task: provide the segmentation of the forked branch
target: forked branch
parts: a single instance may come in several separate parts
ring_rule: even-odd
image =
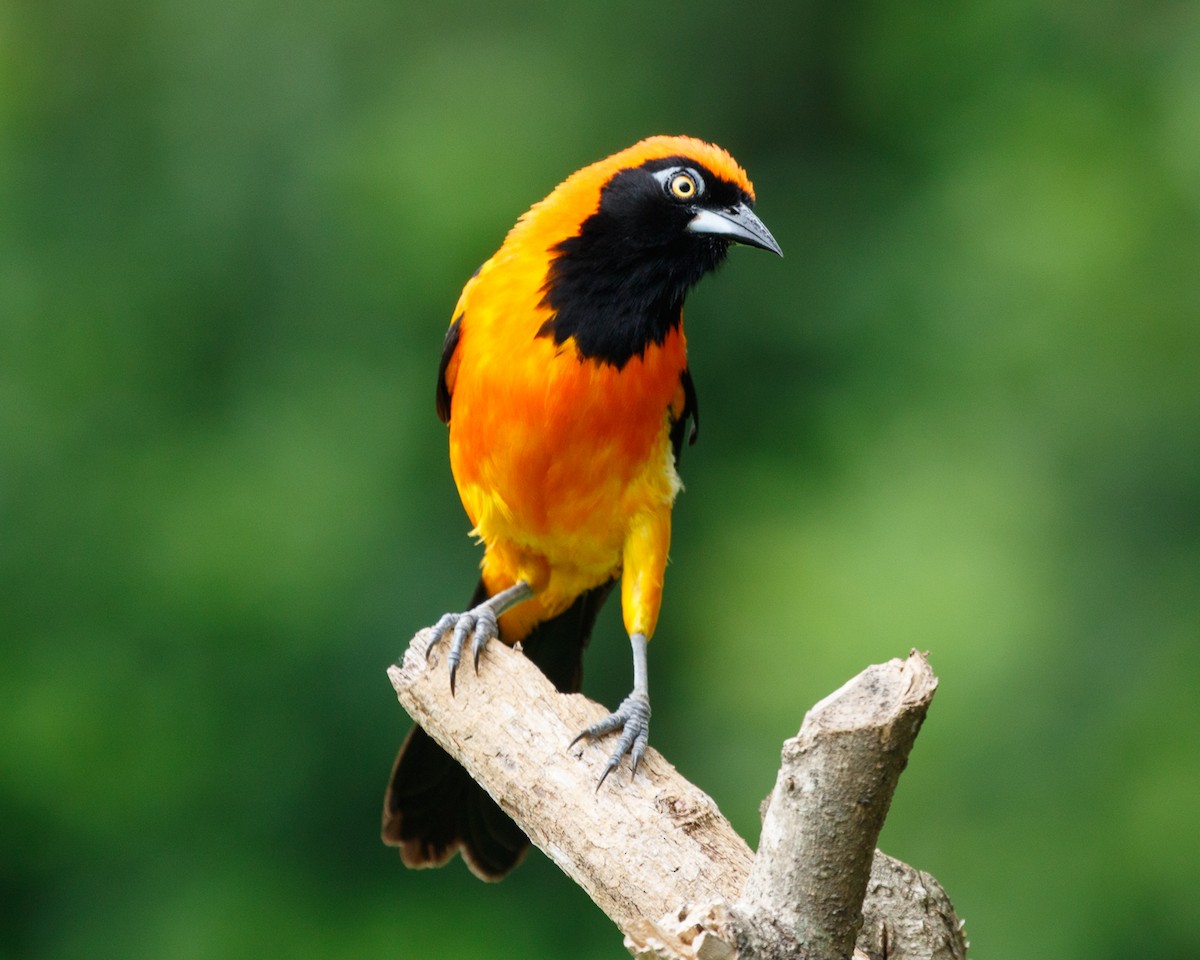
[[[453,697],[438,647],[425,659],[432,632],[421,631],[389,675],[403,706],[432,737],[458,760],[545,853],[586,892],[626,935],[626,946],[638,957],[837,959],[849,956],[856,939],[865,957],[955,960],[966,955],[961,926],[937,882],[876,851],[874,845],[898,778],[937,684],[921,655],[872,667],[809,711],[799,735],[784,745],[784,762],[767,811],[757,859],[708,796],[685,779],[652,747],[632,781],[618,771],[598,791],[595,784],[606,760],[605,743],[567,746],[578,731],[607,713],[581,694],[560,694],[528,659],[496,642],[486,648],[478,670],[461,670]]]

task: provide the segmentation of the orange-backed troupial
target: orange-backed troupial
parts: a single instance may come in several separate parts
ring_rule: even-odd
[[[463,505],[484,548],[481,580],[466,612],[444,615],[434,629],[447,645],[450,686],[468,640],[474,660],[492,637],[522,648],[561,691],[579,689],[582,653],[600,606],[619,579],[623,617],[633,649],[633,691],[613,714],[580,734],[588,739],[620,731],[605,776],[629,753],[634,771],[646,747],[650,712],[645,651],[658,617],[670,537],[672,503],[681,486],[675,467],[685,435],[695,440],[698,407],[687,360],[681,308],[689,288],[722,263],[732,242],[781,253],[775,239],[751,209],[755,197],[748,176],[724,150],[694,138],[651,137],[573,174],[520,218],[497,251],[463,289],[444,342],[436,389],[436,412],[448,424],[451,467]],[[529,841],[484,791],[418,727],[414,727],[396,759],[383,811],[383,837],[410,866],[439,866],[460,849],[471,870],[484,879],[500,879],[522,859]]]

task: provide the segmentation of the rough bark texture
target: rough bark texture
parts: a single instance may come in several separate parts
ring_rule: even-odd
[[[457,758],[553,861],[580,885],[625,934],[625,945],[636,957],[698,960],[757,960],[778,957],[824,960],[858,929],[862,889],[868,890],[857,960],[958,960],[966,951],[960,924],[942,890],[930,877],[874,851],[874,842],[921,717],[937,681],[919,656],[874,667],[813,708],[798,736],[785,744],[785,763],[768,809],[758,862],[709,797],[687,781],[651,747],[632,782],[626,764],[596,790],[611,742],[566,747],[578,731],[607,713],[580,694],[562,695],[519,653],[493,642],[483,654],[478,677],[468,664],[459,671],[457,695],[451,697],[441,645],[425,660],[431,631],[421,631],[389,675],[403,706],[441,745]]]
[[[861,923],[861,911],[876,844],[896,785],[938,683],[925,658],[915,653],[906,659],[870,667],[808,711],[798,735],[784,744],[781,769],[765,816],[757,857],[736,909],[751,930],[761,930],[766,940],[775,944],[782,936],[794,940],[811,958],[842,960],[851,956]]]
[[[871,960],[965,960],[967,948],[963,921],[959,919],[945,891],[934,877],[876,850],[863,907],[863,925],[858,940],[858,948]]]
[[[459,670],[456,695],[451,696],[441,645],[425,660],[431,631],[422,631],[407,650],[402,665],[388,671],[404,709],[444,748],[448,750],[522,827],[533,842],[569,875],[624,932],[640,920],[656,919],[679,906],[681,890],[698,889],[728,902],[736,898],[750,870],[753,854],[707,795],[687,781],[653,748],[648,749],[637,774],[631,781],[627,763],[596,788],[613,740],[566,747],[580,730],[609,712],[580,694],[560,694],[530,661],[499,643],[488,644],[477,675],[468,663]]]

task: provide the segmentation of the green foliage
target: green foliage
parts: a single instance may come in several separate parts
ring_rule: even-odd
[[[522,210],[571,170],[648,134],[688,132],[725,144],[748,168],[786,260],[743,254],[691,298],[691,359],[704,413],[701,443],[687,454],[665,610],[651,655],[656,745],[709,791],[750,839],[779,753],[807,706],[869,663],[928,648],[943,685],[899,792],[882,844],[946,884],[982,957],[1175,958],[1200,951],[1193,914],[1200,618],[1200,15],[1182,4],[755,4],[634,5],[129,0],[0,6],[0,823],[0,957],[619,957],[609,923],[538,853],[503,886],[482,887],[460,868],[409,874],[376,839],[381,787],[406,725],[383,673],[414,631],[469,595],[476,559],[445,463],[444,431],[433,415],[433,369],[459,286]],[[627,646],[610,609],[589,652],[588,691],[613,704],[628,687]]]

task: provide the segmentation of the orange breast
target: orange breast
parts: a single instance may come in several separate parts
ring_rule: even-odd
[[[499,266],[491,261],[468,288],[460,304],[463,317],[453,370],[450,461],[464,506],[494,563],[511,554],[510,566],[520,565],[522,554],[545,560],[549,580],[543,602],[549,612],[619,572],[626,534],[634,517],[669,508],[679,485],[669,446],[670,409],[679,403],[680,377],[686,365],[686,343],[680,328],[621,368],[580,358],[571,340],[557,346],[551,337],[536,335],[548,314],[541,306],[537,267],[523,271],[511,261]]]

